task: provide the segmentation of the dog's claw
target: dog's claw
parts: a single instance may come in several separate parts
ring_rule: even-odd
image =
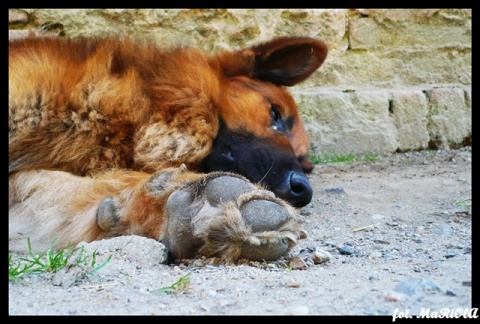
[[[100,204],[97,210],[96,219],[97,223],[101,229],[105,231],[109,231],[113,227],[119,222],[120,218],[117,213],[116,202],[113,197],[106,197]]]

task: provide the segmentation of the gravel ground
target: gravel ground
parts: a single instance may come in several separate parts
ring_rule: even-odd
[[[309,177],[315,192],[313,202],[301,210],[308,237],[301,241],[285,259],[269,263],[244,262],[234,266],[216,266],[213,259],[184,260],[173,264],[164,264],[165,254],[164,247],[156,241],[134,236],[129,236],[85,244],[87,256],[96,251],[96,265],[100,264],[111,255],[111,260],[93,275],[90,267],[76,266],[54,273],[27,274],[16,281],[9,280],[9,315],[384,315],[389,316],[398,311],[416,315],[429,307],[431,312],[446,308],[451,309],[476,307],[472,303],[472,214],[471,210],[472,178],[471,147],[458,150],[425,151],[393,154],[376,162],[339,163],[318,165]],[[12,254],[14,261],[22,255]]]

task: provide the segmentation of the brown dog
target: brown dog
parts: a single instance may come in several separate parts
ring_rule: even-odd
[[[209,55],[192,48],[162,49],[152,44],[117,38],[99,39],[77,39],[37,38],[9,41],[9,233],[11,250],[26,250],[28,237],[35,249],[47,248],[55,237],[56,247],[131,233],[163,241],[174,258],[188,258],[200,254],[220,257],[227,263],[243,258],[272,260],[284,255],[299,238],[300,233],[295,208],[310,203],[312,191],[305,173],[314,167],[308,159],[308,139],[293,99],[284,87],[294,85],[308,78],[324,61],[328,50],[323,42],[308,37],[283,37],[242,50]]]

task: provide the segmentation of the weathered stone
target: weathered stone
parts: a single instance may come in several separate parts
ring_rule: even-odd
[[[331,260],[332,256],[331,255],[328,251],[320,250],[316,250],[312,255],[312,262],[313,260],[314,264],[318,264],[325,263]]]
[[[363,18],[360,19],[350,20],[349,25],[349,41],[350,49],[364,49],[373,48],[377,47],[379,40],[379,33],[378,26],[373,19]]]
[[[390,103],[390,114],[397,131],[397,135],[398,149],[402,151],[421,149],[426,149],[430,140],[427,128],[428,105],[426,96],[422,91],[416,90],[400,90],[396,91],[393,91]]]
[[[380,19],[372,17],[350,19],[349,27],[350,49],[366,49],[380,47],[387,48],[411,48],[417,51],[422,51],[434,48],[444,49],[450,47],[471,48],[471,23],[470,18],[466,17],[462,19],[462,24],[452,24],[447,21],[437,23],[434,29],[427,21],[415,22],[402,19],[395,21],[388,19]]]
[[[371,91],[347,92],[321,90],[316,93],[296,93],[296,97],[306,124],[305,126],[311,137],[311,146],[313,151],[318,154],[327,153],[343,154],[358,153],[369,153],[376,152],[381,153],[394,151],[398,145],[396,137],[396,130],[389,115],[389,93],[385,91]]]
[[[430,103],[430,118],[428,128],[431,138],[438,146],[449,147],[454,144],[459,144],[467,137],[471,136],[471,109],[468,108],[465,99],[465,90],[449,88],[450,89],[433,89],[428,92]]]
[[[343,44],[346,32],[346,17],[344,9],[281,9],[280,16],[275,25],[275,35],[280,35],[284,34],[291,35],[310,35],[322,38],[329,46],[330,53],[336,51],[338,47],[344,48]]]
[[[120,259],[126,257],[133,261],[137,262],[141,265],[150,267],[160,264],[166,263],[168,256],[167,248],[161,243],[153,239],[134,235],[126,237],[116,237],[88,243],[84,242],[79,243],[78,247],[84,247],[87,255],[96,254],[97,258],[97,265],[102,264],[110,256],[112,256],[110,263],[115,264]]]

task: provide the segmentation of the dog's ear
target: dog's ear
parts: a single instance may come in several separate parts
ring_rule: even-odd
[[[281,37],[268,42],[251,47],[250,50],[255,54],[255,61],[251,77],[264,81],[268,81],[277,85],[292,86],[306,79],[319,68],[326,58],[328,50],[324,42],[312,38],[304,37]]]
[[[322,41],[307,37],[280,37],[267,42],[256,45],[246,49],[234,52],[227,52],[216,56],[217,61],[220,65],[223,72],[227,77],[231,77],[243,75],[260,80],[283,86],[292,86],[306,79],[319,68],[326,58],[328,51],[326,44]]]

